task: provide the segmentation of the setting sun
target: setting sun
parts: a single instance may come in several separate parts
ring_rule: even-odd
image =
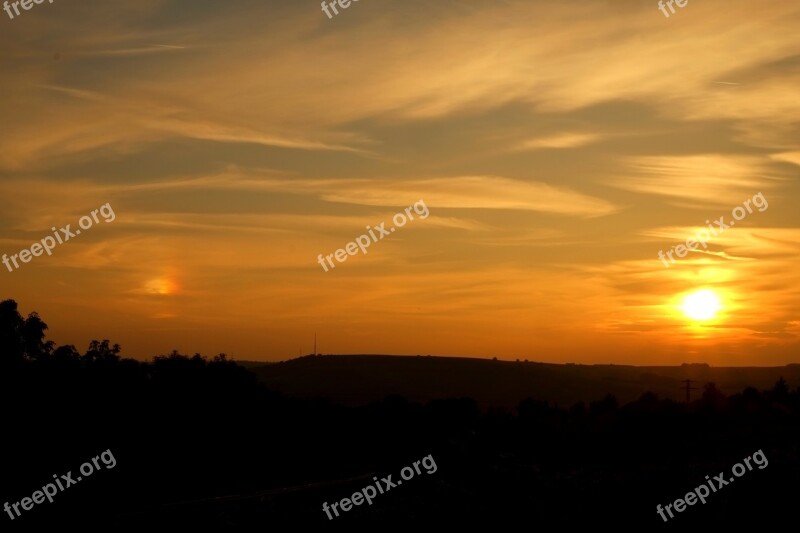
[[[686,317],[696,320],[707,320],[715,318],[718,312],[722,307],[720,300],[716,293],[711,290],[705,289],[691,293],[684,298],[681,308]]]

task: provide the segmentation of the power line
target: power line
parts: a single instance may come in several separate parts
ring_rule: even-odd
[[[691,390],[695,390],[698,388],[690,386],[692,385],[690,384],[696,381],[693,380],[687,379],[682,381],[682,383],[686,384],[682,388],[685,390],[686,394],[686,402],[689,403],[690,401],[690,392]]]

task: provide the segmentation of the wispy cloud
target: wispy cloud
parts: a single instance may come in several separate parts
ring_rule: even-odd
[[[522,141],[515,149],[520,150],[553,149],[571,148],[583,146],[596,141],[601,138],[600,135],[591,133],[563,133],[550,136],[537,138]]]
[[[577,216],[601,216],[613,213],[616,209],[613,204],[605,200],[576,192],[569,189],[538,182],[531,182],[492,176],[465,176],[448,178],[413,179],[401,182],[357,181],[334,185],[334,190],[322,194],[322,198],[329,201],[367,205],[397,205],[398,198],[422,198],[431,207],[482,209],[499,209],[526,210]]]
[[[735,206],[760,191],[771,189],[784,179],[765,159],[752,156],[712,154],[671,156],[649,156],[629,158],[628,164],[632,171],[632,175],[614,179],[611,184],[622,189],[642,193],[689,200],[700,205],[718,205]]]

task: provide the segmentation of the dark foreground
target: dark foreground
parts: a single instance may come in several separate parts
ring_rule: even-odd
[[[453,528],[486,525],[505,532],[513,522],[524,528],[606,525],[650,531],[671,528],[791,526],[797,522],[793,506],[798,497],[800,396],[795,383],[780,382],[766,390],[749,389],[726,396],[710,385],[701,390],[702,398],[687,405],[650,394],[620,406],[613,397],[557,408],[536,400],[535,389],[514,408],[481,409],[473,399],[459,398],[412,403],[394,395],[363,406],[345,407],[324,401],[290,398],[269,390],[250,371],[219,356],[211,360],[174,354],[145,363],[122,359],[109,343],[95,343],[82,355],[70,347],[55,348],[45,342],[43,329],[29,319],[20,324],[6,301],[0,304],[0,390],[4,407],[0,503],[19,504],[20,517],[3,512],[4,532],[75,526],[81,530],[280,531],[287,527],[360,531],[435,526]],[[656,512],[721,473],[732,482],[664,522]],[[100,456],[91,474],[26,511],[19,503],[69,471],[76,481],[82,464]],[[393,488],[343,513],[341,500],[390,475]],[[759,451],[766,460],[734,478],[730,469]],[[340,516],[329,520],[322,506],[338,503]],[[401,485],[401,470],[427,458]]]

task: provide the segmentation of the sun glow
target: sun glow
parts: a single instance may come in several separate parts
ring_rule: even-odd
[[[158,295],[169,295],[174,294],[177,290],[177,284],[171,279],[167,277],[163,277],[152,279],[146,282],[144,286],[144,291],[149,294]]]
[[[714,291],[707,289],[703,289],[688,294],[683,300],[681,307],[680,307],[686,317],[694,320],[703,321],[716,318],[718,311],[722,309],[722,305],[720,299]]]

